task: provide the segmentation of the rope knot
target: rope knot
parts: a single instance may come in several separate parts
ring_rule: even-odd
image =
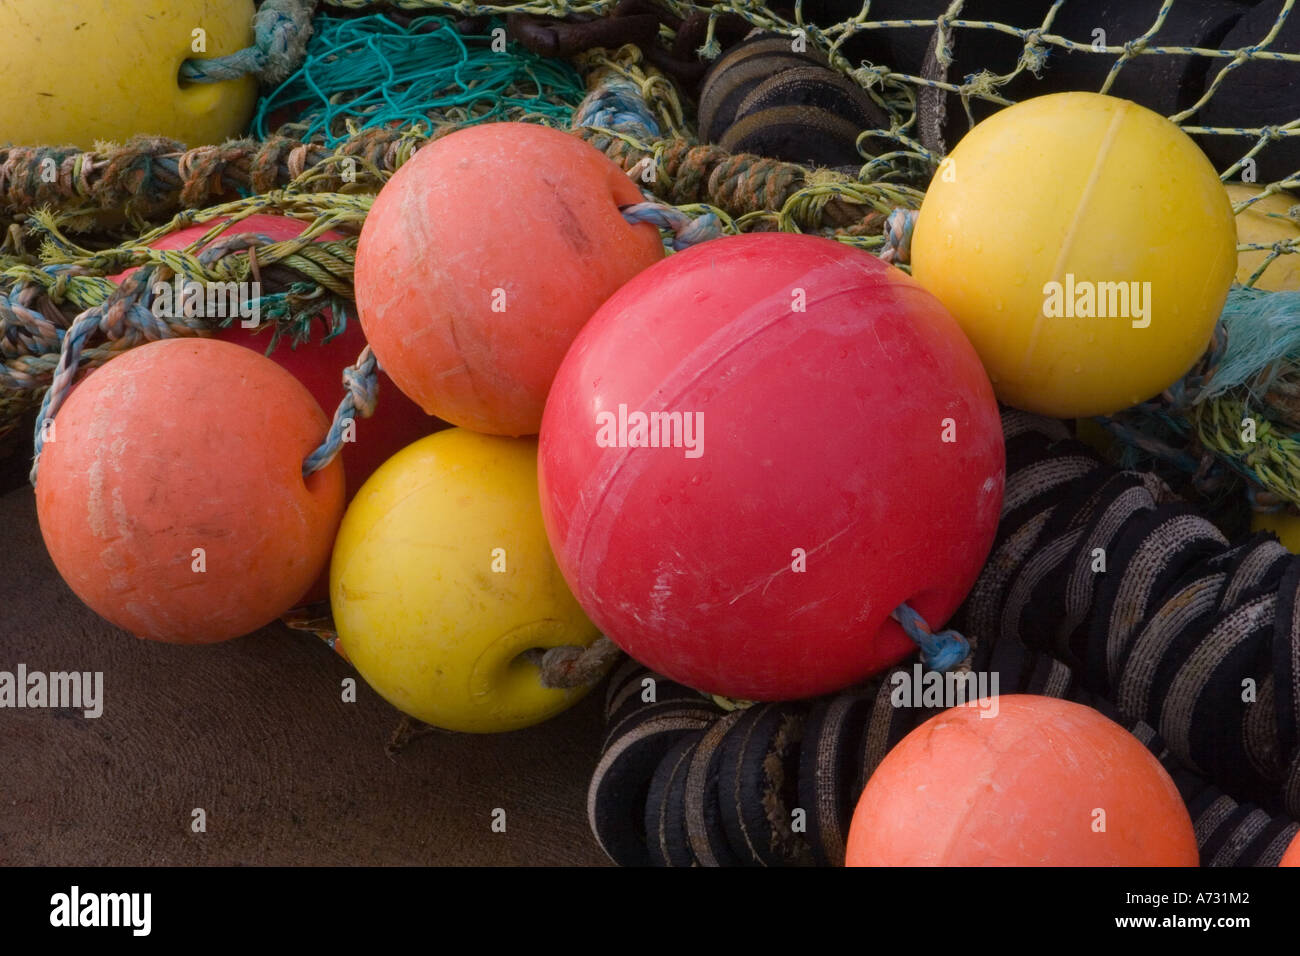
[[[1145,49],[1146,45],[1146,41],[1141,38],[1137,38],[1126,41],[1122,44],[1123,54],[1123,59],[1131,59]]]
[[[659,124],[646,101],[638,84],[614,73],[600,82],[582,101],[575,110],[572,121],[572,127],[599,127],[647,141],[658,139],[660,134]]]
[[[354,365],[344,369],[342,379],[346,387],[346,393],[335,412],[325,439],[303,462],[302,473],[306,477],[327,466],[337,455],[341,449],[348,424],[355,421],[355,415],[359,412],[363,418],[373,414],[377,403],[378,381],[378,365],[369,344],[362,351]]]
[[[897,207],[888,216],[885,223],[884,246],[878,257],[883,261],[896,265],[910,262],[910,244],[917,214],[916,211]]]
[[[920,614],[903,602],[890,615],[920,648],[923,661],[928,668],[942,673],[962,663],[970,655],[970,645],[964,637],[954,630],[947,630],[936,633],[932,632]]]
[[[233,80],[252,74],[268,85],[280,83],[292,73],[304,58],[307,44],[312,32],[311,16],[315,5],[314,0],[266,0],[253,18],[254,45],[227,55],[204,59],[187,59],[180,70],[182,79],[196,83],[211,83]]]
[[[648,223],[674,234],[668,244],[677,252],[702,242],[719,237],[722,233],[721,223],[716,214],[709,212],[694,218],[675,207],[655,202],[642,202],[619,207],[625,219],[630,224]]]
[[[1043,33],[1042,29],[1038,28],[1027,32],[1024,38],[1025,44],[1019,59],[1019,66],[1030,71],[1035,77],[1039,76],[1050,56],[1051,50],[1040,42]]]
[[[349,394],[352,398],[356,411],[364,418],[370,418],[374,413],[377,404],[378,386],[377,376],[369,373],[369,369],[350,366],[343,370],[343,381]],[[373,356],[370,356],[370,364],[374,364]]]

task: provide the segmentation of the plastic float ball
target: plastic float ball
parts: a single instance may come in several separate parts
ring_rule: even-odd
[[[99,615],[140,637],[178,643],[209,643],[242,635],[267,624],[288,610],[324,568],[343,507],[343,472],[337,460],[304,480],[302,461],[322,440],[328,423],[324,413],[303,386],[273,362],[247,349],[209,339],[168,339],[137,347],[110,361],[81,382],[56,415],[41,458],[36,493],[39,522],[51,558],[73,591]]]
[[[663,257],[662,243],[653,225],[628,225],[618,207],[643,201],[633,180],[598,151],[568,134],[533,124],[492,123],[457,131],[424,147],[392,177],[377,197],[362,232],[356,262],[356,294],[362,325],[379,361],[402,390],[430,414],[484,433],[512,435],[536,434],[551,380],[575,335],[607,297],[638,272]]]
[[[1273,194],[1241,210],[1236,217],[1238,243],[1269,244],[1285,240],[1300,241],[1300,222],[1288,215],[1289,211],[1300,204],[1300,200],[1287,192]],[[1295,252],[1283,253],[1273,259],[1255,283],[1255,288],[1271,291],[1300,291],[1300,247]],[[1270,254],[1271,250],[1243,250],[1238,253],[1236,281],[1244,285]],[[1229,183],[1226,188],[1232,203],[1239,203],[1262,193],[1263,188]]]
[[[943,306],[905,274],[860,251],[821,238],[784,234],[755,234],[705,242],[645,271],[608,300],[579,336],[556,377],[541,430],[542,511],[557,560],[577,598],[602,632],[647,666],[696,689],[752,700],[789,699],[830,692],[895,663],[916,649],[889,614],[906,600],[934,627],[957,608],[981,567],[997,525],[1004,475],[1002,433],[993,392],[973,350]]]
[[[1279,862],[1279,866],[1284,867],[1300,867],[1300,832],[1296,836],[1292,841]]]
[[[1288,505],[1278,512],[1253,512],[1250,526],[1252,531],[1271,531],[1276,535],[1279,541],[1286,549],[1294,554],[1300,554],[1300,516]]]
[[[208,84],[181,83],[178,73],[183,61],[229,55],[253,44],[253,0],[79,0],[9,0],[0,5],[0,74],[11,79],[0,87],[0,143],[20,145],[69,145],[89,149],[98,141],[123,142],[138,134],[169,137],[191,146],[220,143],[243,132],[253,113],[258,87],[253,77]],[[205,50],[193,50],[200,39]]]
[[[974,128],[958,145],[930,185],[915,225],[911,248],[912,274],[949,308],[978,350],[1000,400],[1028,411],[1063,418],[1109,414],[1157,394],[1183,375],[1207,347],[1236,269],[1235,230],[1231,206],[1212,166],[1192,141],[1167,119],[1127,101],[1091,93],[1065,93],[1035,98],[999,112]]]
[[[536,666],[522,654],[533,648],[591,644],[599,635],[568,590],[548,546],[538,505],[536,440],[487,436],[454,427],[423,439],[398,453],[372,476],[349,507],[339,531],[331,567],[331,600],[335,624],[344,652],[370,685],[399,710],[435,726],[466,732],[505,732],[541,722],[574,704],[586,691],[543,688]]]
[[[355,441],[345,442],[339,455],[344,465],[348,501],[381,463],[414,441],[445,425],[429,416],[405,396],[381,370],[379,374],[378,405],[372,418],[356,418]],[[308,390],[331,419],[345,393],[342,371],[354,363],[367,343],[356,316],[350,315],[343,333],[326,341],[333,326],[334,314],[326,308],[314,319],[309,339],[295,346],[288,335],[282,336],[268,357],[293,374]],[[284,216],[255,214],[230,227],[222,236],[243,233],[259,233],[275,241],[297,238],[310,224]],[[273,341],[271,329],[259,330],[244,327],[240,316],[216,332],[213,338],[238,344],[265,354]],[[219,220],[181,229],[150,244],[154,248],[166,250],[190,247],[218,224]],[[343,234],[329,230],[321,235],[320,241],[342,240]],[[136,269],[132,269],[112,277],[120,283]]]
[[[1029,695],[1007,695],[992,701],[980,701],[947,710],[921,724],[890,751],[867,783],[853,815],[845,860],[848,866],[1197,866],[1198,850],[1192,823],[1177,789],[1159,761],[1131,734],[1093,709],[1069,701]]]

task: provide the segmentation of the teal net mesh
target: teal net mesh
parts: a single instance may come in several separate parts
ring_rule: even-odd
[[[382,126],[430,127],[433,122],[467,125],[492,120],[528,120],[565,125],[585,91],[581,77],[567,61],[540,57],[504,40],[504,31],[497,22],[489,27],[499,33],[461,35],[445,17],[423,16],[402,25],[383,15],[352,18],[317,16],[303,66],[260,101],[253,123],[253,133],[260,139],[274,132],[333,147],[354,131]]]

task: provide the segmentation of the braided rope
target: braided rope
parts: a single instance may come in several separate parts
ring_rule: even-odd
[[[963,663],[972,651],[966,638],[953,629],[933,633],[922,616],[907,604],[903,602],[890,615],[917,645],[921,652],[922,659],[928,669],[940,672],[945,672]]]
[[[316,4],[315,0],[264,0],[254,16],[254,46],[242,49],[232,54],[205,59],[188,59],[181,64],[180,75],[182,80],[195,83],[211,83],[237,79],[247,75],[254,75],[265,84],[279,83],[296,69],[303,59],[312,31],[312,16]]]

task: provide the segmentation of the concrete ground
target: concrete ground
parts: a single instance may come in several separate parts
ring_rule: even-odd
[[[341,702],[341,681],[355,672],[316,638],[276,626],[238,640],[208,647],[179,647],[137,640],[103,621],[81,604],[57,575],[41,542],[31,489],[22,481],[23,457],[7,456],[0,469],[0,671],[103,671],[104,710],[99,719],[86,719],[81,712],[0,708],[0,865],[333,864],[596,864],[607,862],[587,829],[584,797],[603,731],[599,691],[559,718],[530,730],[490,737],[432,733],[413,738],[392,757],[385,750],[401,716],[359,680],[357,703]],[[207,832],[192,832],[195,808],[204,810]],[[505,810],[505,833],[493,831],[494,810]]]

